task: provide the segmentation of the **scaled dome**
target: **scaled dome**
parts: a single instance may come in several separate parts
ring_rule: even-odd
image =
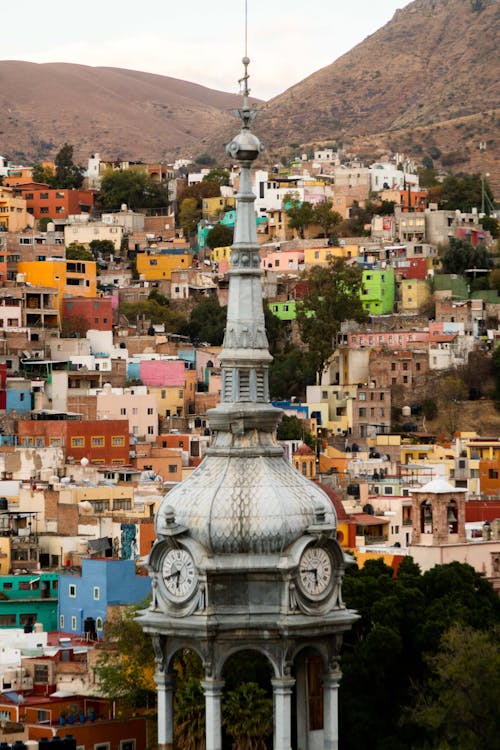
[[[325,523],[337,527],[335,510],[325,492],[298,472],[283,458],[259,456],[247,457],[207,456],[190,477],[172,489],[164,498],[156,516],[156,535],[164,535],[167,525],[167,512],[170,505],[174,508],[176,522],[187,527],[191,535],[211,553],[279,553],[303,534],[310,525],[317,523],[319,518]]]

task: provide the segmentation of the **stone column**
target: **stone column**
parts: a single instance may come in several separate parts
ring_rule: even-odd
[[[338,750],[339,745],[338,734],[338,690],[342,672],[338,669],[323,675],[323,694],[324,726],[324,741],[323,746],[324,750]]]
[[[173,746],[173,732],[174,728],[173,713],[173,698],[175,682],[175,675],[157,671],[154,678],[157,685],[157,689],[158,705],[157,709],[158,737],[158,750],[172,750]]]
[[[206,725],[206,750],[222,750],[222,727],[221,704],[221,698],[224,685],[224,680],[207,679],[201,682],[205,695]]]
[[[295,679],[291,678],[285,678],[281,679],[272,679],[274,711],[274,742],[273,746],[274,750],[291,750],[291,699],[293,688],[295,684]]]

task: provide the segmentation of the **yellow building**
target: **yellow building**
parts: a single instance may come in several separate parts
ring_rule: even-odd
[[[151,251],[138,253],[136,259],[137,271],[141,279],[148,281],[154,281],[170,279],[172,271],[185,269],[191,267],[193,258],[191,254],[182,250],[174,251],[155,253]]]
[[[158,410],[158,415],[163,419],[174,416],[186,416],[193,412],[194,408],[197,382],[197,374],[196,370],[186,370],[184,386],[148,386],[148,393],[156,397]]]
[[[27,226],[34,227],[34,217],[26,211],[26,200],[21,197],[15,197],[13,188],[0,185],[0,231],[16,232],[25,229]]]
[[[0,575],[5,575],[9,574],[11,562],[10,547],[10,536],[0,536]]]
[[[326,265],[331,259],[338,258],[350,259],[358,256],[358,245],[345,245],[343,246],[328,246],[304,249],[304,258],[306,270],[312,266],[317,265]]]
[[[216,197],[203,198],[202,203],[202,218],[208,221],[218,221],[224,214],[228,210],[235,208],[235,197],[230,197],[218,196]]]
[[[420,279],[403,279],[400,284],[400,295],[399,312],[417,312],[431,298],[431,293],[427,281]]]
[[[210,256],[211,261],[214,262],[219,263],[223,260],[227,261],[228,267],[229,268],[231,267],[230,260],[231,250],[231,246],[227,246],[225,247],[219,247],[212,249]]]
[[[35,286],[49,287],[57,290],[59,309],[62,313],[63,297],[79,296],[90,298],[97,296],[96,272],[96,261],[63,260],[49,258],[44,261],[32,261],[18,262],[18,273],[24,275],[24,281]]]

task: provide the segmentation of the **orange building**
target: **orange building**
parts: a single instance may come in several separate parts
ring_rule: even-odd
[[[48,218],[55,220],[60,219],[65,219],[70,215],[78,214],[89,211],[93,207],[95,191],[91,190],[61,189],[53,189],[42,183],[31,182],[17,185],[14,192],[26,201],[27,211],[33,215],[35,219]]]
[[[64,449],[66,461],[71,457],[75,462],[79,462],[83,458],[87,458],[91,464],[118,465],[129,464],[129,420],[102,420],[90,421],[55,419],[39,419],[34,420],[23,420],[18,422],[18,440],[20,445],[24,447],[37,446],[58,446]]]

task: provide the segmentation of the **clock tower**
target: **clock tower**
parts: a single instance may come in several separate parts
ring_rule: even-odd
[[[223,376],[221,403],[207,414],[214,439],[203,462],[185,481],[175,486],[161,502],[155,519],[156,539],[148,560],[153,592],[151,606],[139,615],[143,629],[152,636],[157,661],[156,680],[158,688],[158,740],[161,750],[173,747],[173,659],[178,651],[189,648],[201,656],[205,674],[203,682],[206,710],[206,750],[221,750],[221,704],[224,687],[223,668],[228,658],[239,651],[258,651],[271,664],[274,713],[274,750],[309,749],[337,750],[338,746],[337,696],[340,678],[339,655],[343,634],[358,617],[342,601],[341,588],[346,561],[336,537],[336,514],[330,499],[316,484],[306,479],[285,459],[275,433],[283,412],[270,405],[268,371],[271,360],[265,329],[259,252],[250,169],[263,147],[249,128],[254,114],[249,105],[248,58],[244,56],[243,105],[240,111],[241,131],[227,147],[228,154],[241,165],[234,243],[232,247],[227,322],[221,359]],[[311,689],[308,670],[311,661],[320,665],[320,716],[310,721]]]

